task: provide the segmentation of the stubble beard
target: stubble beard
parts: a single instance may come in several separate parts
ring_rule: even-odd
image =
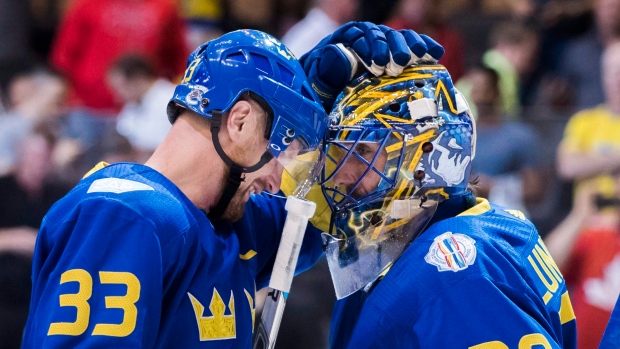
[[[244,198],[247,186],[243,186],[244,182],[242,182],[222,215],[221,219],[233,222],[240,220],[244,216],[246,202]],[[236,159],[242,159],[247,156],[248,150],[256,147],[260,147],[261,137],[263,136],[256,136],[257,138],[250,141],[250,145],[243,149],[233,149],[231,152],[231,156]],[[230,175],[231,169],[227,166],[224,178],[228,179]],[[242,178],[246,177],[244,172]],[[253,164],[259,161],[257,159]]]
[[[243,192],[238,189],[228,205],[222,216],[222,219],[232,222],[236,222],[242,218],[245,210],[245,205]]]
[[[243,181],[242,183],[235,193],[233,197],[228,204],[224,212],[219,219],[228,221],[235,222],[241,219],[244,213],[245,209],[245,203],[243,199]],[[226,166],[225,172],[223,177],[225,181],[228,181],[231,171],[230,167]],[[225,187],[221,189],[223,194]],[[242,178],[246,175],[242,174]]]

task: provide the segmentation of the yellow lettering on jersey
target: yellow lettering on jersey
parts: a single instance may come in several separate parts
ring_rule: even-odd
[[[564,324],[570,321],[575,319],[575,316],[571,301],[570,300],[568,292],[565,292],[562,296],[561,300],[561,304],[559,312],[560,320],[561,324]]]
[[[527,258],[531,265],[543,284],[544,284],[548,291],[543,297],[544,303],[548,303],[558,289],[559,285],[564,281],[558,267],[550,255],[541,239],[539,238],[538,243]]]
[[[51,323],[47,335],[62,335],[79,336],[85,332],[89,324],[90,308],[88,301],[92,295],[92,285],[93,283],[91,275],[85,270],[81,269],[73,269],[65,272],[61,275],[60,284],[71,282],[78,282],[79,288],[77,294],[61,294],[59,297],[61,307],[76,307],[76,320],[73,322],[61,322]]]
[[[551,346],[549,342],[546,337],[545,337],[540,333],[534,333],[523,336],[519,342],[518,349],[530,349],[541,346],[545,349],[551,349]]]
[[[195,314],[199,329],[200,341],[219,340],[236,338],[235,316],[234,303],[234,296],[232,290],[229,302],[230,315],[224,315],[226,307],[218,291],[214,288],[212,299],[209,308],[213,316],[203,316],[204,307],[193,295],[188,292]]]
[[[106,308],[117,308],[123,310],[123,320],[121,324],[110,324],[100,323],[95,326],[92,335],[101,335],[117,337],[125,337],[134,332],[137,320],[138,310],[135,304],[140,298],[141,285],[138,279],[134,274],[127,272],[104,272],[99,272],[100,280],[102,284],[121,284],[127,286],[127,293],[123,296],[105,296],[105,302]]]
[[[522,220],[525,220],[525,216],[524,215],[521,211],[517,210],[504,210],[508,213]]]
[[[474,346],[471,346],[467,349],[509,349],[507,345],[500,341],[489,341],[491,342],[487,342],[479,344]]]
[[[249,260],[255,256],[258,253],[251,249],[249,251],[244,254],[239,254],[240,259],[245,260]]]
[[[539,333],[534,333],[525,335],[519,340],[518,349],[530,349],[534,348],[539,349],[541,345],[545,349],[551,349],[551,346],[547,338],[543,335]],[[491,341],[483,343],[473,346],[471,346],[467,349],[509,349],[508,345],[500,341]]]
[[[255,321],[255,310],[254,301],[252,297],[249,292],[245,289],[244,290],[245,294],[248,300],[249,305],[251,313],[252,321],[252,332],[253,332]]]

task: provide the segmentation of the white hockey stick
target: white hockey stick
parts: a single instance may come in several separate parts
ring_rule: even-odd
[[[268,295],[265,301],[257,332],[253,339],[253,349],[273,349],[277,336],[286,301],[292,282],[302,242],[309,218],[313,217],[316,207],[315,203],[298,197],[288,196],[285,206],[287,215],[279,247],[277,253],[269,285]]]

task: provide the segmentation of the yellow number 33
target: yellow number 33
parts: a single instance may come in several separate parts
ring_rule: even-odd
[[[122,324],[96,324],[91,335],[126,337],[134,331],[137,318],[137,310],[135,303],[140,299],[140,282],[134,274],[126,272],[102,272],[98,273],[101,284],[123,284],[127,286],[127,293],[123,296],[105,296],[105,302],[106,308],[118,308],[124,311]],[[71,282],[79,282],[79,291],[74,294],[60,294],[60,307],[75,307],[77,311],[76,320],[72,322],[57,322],[50,325],[47,335],[65,335],[78,336],[84,333],[88,327],[90,314],[90,306],[88,302],[92,295],[93,283],[91,275],[83,269],[74,269],[64,272],[61,276],[60,284]]]

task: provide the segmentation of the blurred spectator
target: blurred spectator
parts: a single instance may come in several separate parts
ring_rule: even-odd
[[[153,60],[158,73],[171,79],[181,75],[185,67],[187,52],[185,29],[178,7],[173,0],[105,0],[74,0],[69,7],[63,19],[53,46],[51,56],[51,62],[68,76],[76,99],[76,103],[80,108],[71,113],[69,135],[82,141],[84,147],[89,147],[96,143],[106,130],[115,127],[114,117],[119,109],[110,90],[106,86],[105,76],[110,65],[119,56],[130,53],[141,54]]]
[[[491,47],[483,56],[484,65],[496,71],[499,76],[499,86],[501,98],[502,112],[509,118],[516,118],[520,117],[521,105],[520,93],[521,83],[528,75],[536,69],[538,62],[537,57],[539,49],[539,37],[537,31],[516,22],[505,22],[498,25],[493,29],[491,37]]]
[[[533,15],[535,10],[535,1],[531,0],[480,0],[482,11],[487,14],[502,14],[507,15],[516,20],[521,20],[529,17]]]
[[[295,23],[304,16],[314,0],[227,0],[222,3],[224,3],[225,15],[222,23],[222,27],[225,32],[238,29],[249,28],[260,30],[271,34],[275,37],[280,37]]]
[[[42,68],[38,68],[13,77],[8,85],[6,94],[7,104],[7,110],[0,117],[0,175],[6,174],[12,170],[17,163],[16,150],[18,143],[29,134],[39,124],[52,122],[63,114],[67,87],[66,82],[62,76],[50,70]]]
[[[0,0],[0,62],[15,61],[29,58],[30,55],[29,38],[31,27],[31,20],[30,16],[29,5],[27,1],[4,0]]]
[[[113,63],[108,73],[108,83],[117,97],[125,105],[118,116],[117,131],[122,135],[127,137],[132,146],[139,152],[138,162],[143,162],[147,160],[155,149],[164,138],[171,126],[166,113],[168,101],[173,96],[176,85],[163,78],[158,78],[153,67],[145,57],[131,55],[121,57]]]
[[[620,225],[600,227],[596,221],[596,211],[603,209],[620,210],[620,190],[610,200],[597,195],[596,183],[587,183],[575,198],[572,212],[545,238],[545,244],[566,280],[576,318],[579,319],[578,334],[578,348],[582,349],[597,348],[620,291]],[[616,181],[620,189],[620,178],[616,177]]]
[[[225,21],[226,26],[223,30],[228,31],[241,28],[251,28],[261,30],[267,32],[274,32],[277,27],[276,21],[277,5],[277,1],[271,0],[226,0],[227,13],[227,17]]]
[[[6,228],[29,227],[35,231],[38,229],[44,216],[52,205],[69,191],[70,186],[55,182],[53,177],[52,154],[54,146],[54,136],[46,129],[42,127],[36,129],[25,137],[19,144],[17,161],[15,170],[10,174],[0,177],[0,191],[2,200],[0,200],[0,228]]]
[[[306,53],[317,44],[326,36],[331,34],[341,25],[357,18],[357,14],[359,5],[359,0],[316,0],[316,4],[301,21],[294,25],[282,38],[282,42],[298,57]]]
[[[121,135],[114,129],[109,129],[102,135],[101,140],[91,147],[86,149],[79,153],[73,158],[65,163],[60,176],[64,182],[75,184],[84,177],[86,173],[92,169],[96,164],[103,161],[109,164],[120,162],[137,162],[140,155],[132,146],[129,140],[125,137]]]
[[[533,105],[523,105],[522,119],[534,128],[539,136],[539,147],[535,153],[536,161],[540,166],[540,171],[544,180],[543,196],[540,203],[530,206],[530,214],[528,218],[532,221],[543,238],[564,219],[571,209],[572,205],[572,181],[560,178],[555,163],[557,157],[558,145],[562,139],[566,125],[573,112],[572,105],[574,98],[573,88],[566,80],[550,73],[546,73],[540,80]]]
[[[571,42],[569,42],[561,56],[558,68],[560,73],[567,77],[576,90],[576,100],[575,104],[578,109],[590,108],[604,102],[605,95],[601,81],[601,64],[599,59],[605,47],[620,37],[620,0],[594,0],[595,25],[589,32]]]
[[[476,157],[472,165],[472,171],[479,181],[477,190],[478,194],[506,207],[527,212],[526,205],[538,202],[541,197],[543,186],[541,175],[536,164],[535,152],[539,147],[539,141],[534,130],[522,123],[515,121],[511,122],[505,121],[501,114],[499,82],[497,73],[489,68],[477,68],[468,73],[468,79],[472,83],[471,100],[477,107],[477,126]]]
[[[186,21],[188,44],[191,51],[205,42],[209,41],[222,35],[221,23],[224,15],[222,0],[181,0],[183,15]]]
[[[400,0],[395,7],[392,15],[385,24],[395,29],[412,29],[419,33],[427,34],[442,45],[445,49],[445,53],[439,62],[449,70],[453,81],[460,79],[464,72],[464,54],[463,41],[460,35],[449,23],[444,20],[442,10],[446,1],[444,0]]]
[[[20,348],[23,331],[27,319],[31,292],[31,282],[30,278],[32,267],[32,258],[36,237],[36,231],[29,229],[13,228],[15,229],[0,229],[0,282],[1,286],[0,291],[0,349],[15,349]]]
[[[34,70],[34,64],[27,60],[21,60],[17,61],[12,61],[0,62],[0,113],[4,114],[9,108],[9,104],[11,104],[10,97],[11,92],[9,91],[12,87],[11,86],[16,78],[26,75]]]
[[[558,34],[565,32],[572,33],[584,30],[583,26],[591,24],[589,17],[593,7],[592,0],[536,0],[537,12],[534,14],[541,26],[548,29],[555,28]]]
[[[602,56],[602,74],[606,103],[597,107],[579,112],[570,119],[566,128],[564,137],[559,146],[557,161],[558,172],[564,179],[577,180],[576,192],[580,190],[584,183],[592,181],[596,183],[597,194],[606,195],[615,195],[615,183],[609,175],[620,174],[620,41],[607,46]],[[612,225],[616,224],[619,217],[614,209],[613,211],[604,211],[598,216],[601,222],[607,222]]]

